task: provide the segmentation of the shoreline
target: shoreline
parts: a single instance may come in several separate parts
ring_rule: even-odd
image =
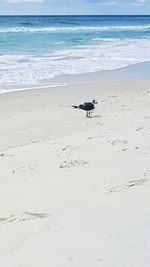
[[[64,75],[50,79],[49,83],[44,84],[40,84],[36,86],[8,89],[4,89],[0,90],[0,95],[2,94],[14,92],[24,91],[37,90],[51,88],[62,87],[77,84],[95,83],[111,81],[121,81],[126,80],[124,81],[143,80],[147,80],[149,79],[149,75],[150,63],[149,61],[146,62],[138,63],[119,68],[110,70],[104,70],[96,72],[68,75]]]

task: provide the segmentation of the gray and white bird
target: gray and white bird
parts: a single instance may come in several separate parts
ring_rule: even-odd
[[[86,111],[86,117],[90,118],[91,116],[91,110],[92,112],[95,108],[95,105],[99,103],[95,100],[91,101],[93,102],[84,102],[84,103],[77,106],[73,105],[72,106],[72,107],[77,109],[78,108],[83,110]]]

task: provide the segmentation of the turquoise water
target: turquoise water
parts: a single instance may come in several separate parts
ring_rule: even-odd
[[[0,88],[3,89],[36,86],[50,83],[52,78],[66,74],[88,73],[119,68],[141,62],[150,61],[150,16],[0,16]]]

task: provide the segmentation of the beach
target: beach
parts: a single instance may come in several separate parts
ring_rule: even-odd
[[[150,142],[150,79],[126,79],[120,80],[119,80],[77,83],[59,87],[6,93],[0,95],[0,229],[0,257],[1,267],[76,267],[81,266],[92,267],[150,267],[150,256],[149,252],[150,244],[149,238],[150,232],[150,197],[149,193],[150,185],[150,169],[149,164]],[[94,99],[98,101],[95,111],[90,119],[86,118],[84,111],[72,109],[70,105],[77,105],[85,101],[90,101]]]
[[[150,166],[149,162],[150,144],[150,74],[150,16],[144,15],[27,15],[5,16],[0,16],[0,266],[7,267],[150,267],[150,261],[150,193]],[[94,100],[98,102],[95,109],[90,118],[86,117],[85,111],[71,107]],[[46,5],[50,1],[25,1],[31,14],[30,5]],[[12,11],[20,5],[25,12],[22,1],[8,1]],[[148,1],[137,1],[128,4],[134,9],[146,5]],[[104,1],[108,8],[110,4],[116,8],[120,1]],[[88,1],[88,4],[102,6],[102,1]],[[4,4],[4,0],[0,9],[1,14]],[[121,0],[123,9],[126,5]],[[73,2],[69,2],[72,7]]]

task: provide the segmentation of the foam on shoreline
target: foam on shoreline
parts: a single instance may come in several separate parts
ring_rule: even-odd
[[[54,50],[48,53],[28,54],[2,54],[0,57],[0,70],[1,68],[0,90],[13,90],[17,88],[27,88],[51,85],[54,78],[56,82],[64,76],[69,75],[74,79],[74,75],[78,75],[90,73],[97,73],[126,67],[130,65],[138,64],[144,62],[150,61],[150,55],[149,51],[150,43],[150,39],[118,39],[114,38],[110,40],[98,38],[98,39],[92,41],[93,43],[86,45],[78,45],[66,48],[61,47],[61,45],[54,45],[55,51]]]
[[[0,89],[0,94],[13,92],[18,91],[34,90],[38,89],[42,89],[59,87],[76,84],[93,83],[101,82],[106,81],[117,81],[128,80],[149,79],[149,76],[150,62],[145,62],[138,64],[134,64],[130,66],[125,67],[112,70],[103,71],[97,72],[80,74],[68,75],[64,75],[51,79],[44,84],[43,83],[35,85],[30,84],[32,85],[22,87],[17,86],[9,88],[9,86],[5,89]]]

